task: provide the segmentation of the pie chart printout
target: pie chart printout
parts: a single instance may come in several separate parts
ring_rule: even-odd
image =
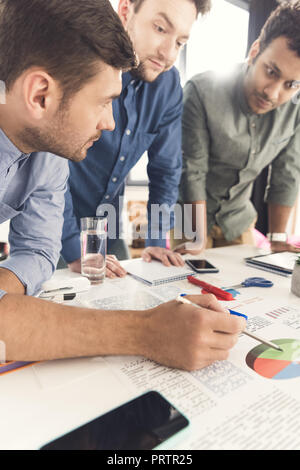
[[[276,340],[270,340],[284,350],[281,352],[262,344],[251,350],[246,357],[246,363],[250,368],[263,377],[275,380],[283,380],[296,378],[300,378],[300,340],[290,339],[278,339]]]

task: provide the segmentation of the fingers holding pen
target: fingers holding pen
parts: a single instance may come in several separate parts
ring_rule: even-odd
[[[150,310],[147,341],[143,343],[147,348],[147,354],[157,361],[170,366],[190,370],[200,369],[214,362],[227,359],[230,351],[237,341],[239,335],[247,325],[244,319],[230,315],[228,311],[221,306],[214,296],[205,295],[203,296],[187,296],[194,304],[188,305],[176,300]],[[148,339],[150,342],[147,346]]]

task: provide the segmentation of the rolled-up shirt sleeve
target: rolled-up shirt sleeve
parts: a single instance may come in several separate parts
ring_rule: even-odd
[[[9,236],[10,252],[9,258],[1,264],[1,267],[12,271],[24,285],[27,295],[34,295],[40,288],[43,282],[51,277],[56,267],[61,249],[61,238],[63,222],[64,196],[69,172],[67,161],[50,154],[44,154],[33,169],[32,173],[29,178],[33,179],[37,176],[42,175],[36,178],[37,184],[32,184],[33,189],[25,200],[22,208],[16,216],[11,219]]]
[[[266,202],[276,204],[293,207],[299,191],[300,167],[300,124],[287,146],[272,163],[271,170],[270,181],[266,193]]]
[[[206,113],[196,86],[191,79],[186,85],[184,91],[183,106],[182,129],[183,168],[182,177],[180,187],[180,199],[184,202],[192,202],[200,200],[206,200],[206,175],[208,171],[208,165],[210,141],[209,133],[207,125]]]

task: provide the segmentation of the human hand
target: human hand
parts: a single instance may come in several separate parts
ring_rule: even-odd
[[[69,269],[73,272],[80,273],[81,273],[81,260],[80,258],[68,264]]]
[[[271,248],[272,252],[276,253],[286,251],[297,253],[299,253],[300,251],[300,247],[290,244],[286,242],[278,242],[273,241],[272,243],[271,241]]]
[[[109,278],[123,277],[127,274],[125,270],[121,267],[120,263],[114,255],[107,255],[106,258],[106,276]],[[81,273],[81,259],[79,259],[67,265],[68,266],[72,272]]]
[[[174,248],[174,253],[179,253],[182,255],[187,254],[194,255],[198,255],[202,253],[205,249],[206,245],[206,239],[205,241],[200,244],[201,243],[193,242],[186,242],[179,245]]]
[[[161,261],[163,265],[169,267],[173,265],[176,266],[184,266],[185,262],[179,253],[175,253],[168,249],[160,247],[147,247],[142,254],[142,259],[147,262],[151,262],[153,259],[156,260]]]
[[[192,371],[208,366],[214,362],[227,359],[231,348],[236,344],[239,335],[246,327],[245,319],[230,315],[228,311],[223,308],[214,295],[207,295],[186,296],[191,302],[196,303],[199,307],[183,304],[175,300],[161,305],[147,312],[147,324],[145,332],[144,343],[145,350],[143,354],[147,357],[167,366]]]
[[[125,277],[127,273],[125,269],[123,268],[122,267],[120,263],[114,255],[107,255],[106,258],[106,275],[108,278]]]

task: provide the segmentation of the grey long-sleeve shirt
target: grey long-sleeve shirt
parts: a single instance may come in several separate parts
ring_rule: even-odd
[[[205,199],[207,203],[207,222],[208,234],[214,224],[220,226],[227,240],[231,240],[241,235],[249,226],[256,216],[256,212],[250,200],[253,184],[256,178],[266,166],[272,163],[268,187],[266,189],[266,202],[293,206],[298,193],[300,166],[300,105],[289,102],[266,114],[258,115],[251,112],[246,101],[243,84],[247,65],[243,64],[238,66],[233,74],[226,78],[220,78],[211,71],[195,76],[186,84],[184,93],[183,130],[183,171],[180,190],[180,200],[186,203]]]

